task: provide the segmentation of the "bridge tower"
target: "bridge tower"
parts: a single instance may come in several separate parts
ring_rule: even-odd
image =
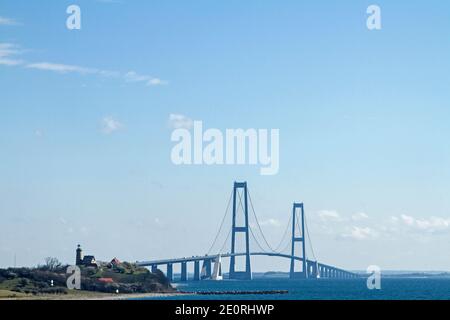
[[[252,278],[250,259],[249,236],[248,208],[248,199],[247,182],[234,182],[233,199],[232,230],[231,247],[231,253],[230,264],[229,279],[246,280],[251,280]],[[236,252],[236,233],[243,233],[245,237],[245,271],[236,271],[235,266],[236,260],[234,255]],[[239,190],[243,190],[243,202],[244,226],[237,226],[236,217],[237,219],[238,206],[240,202],[237,197],[240,197]]]
[[[306,278],[308,277],[307,264],[306,258],[305,243],[305,238],[304,215],[304,203],[293,203],[292,222],[292,233],[291,256],[290,277],[291,279]],[[295,253],[296,243],[301,243],[301,248],[302,254],[301,252],[302,262],[302,272],[295,272],[295,258],[294,260]],[[297,215],[298,210],[300,210],[301,227],[301,235],[296,235]]]

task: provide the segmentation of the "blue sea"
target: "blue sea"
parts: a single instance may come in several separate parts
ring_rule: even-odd
[[[390,277],[381,279],[381,290],[368,290],[365,278],[343,280],[339,279],[291,280],[282,278],[262,278],[250,281],[207,281],[180,283],[174,285],[181,291],[190,292],[212,292],[259,291],[287,290],[288,294],[274,294],[264,295],[260,294],[240,295],[194,295],[165,297],[162,299],[173,300],[393,300],[450,300],[450,278],[427,277],[421,278],[400,278]]]

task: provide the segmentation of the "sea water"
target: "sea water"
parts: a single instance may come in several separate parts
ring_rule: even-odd
[[[365,279],[361,278],[355,279],[326,279],[294,280],[274,278],[267,278],[248,281],[234,281],[230,280],[220,281],[204,281],[180,283],[174,284],[179,291],[190,292],[216,292],[263,291],[286,290],[287,294],[244,294],[205,295],[197,294],[165,297],[156,299],[181,300],[343,300],[450,300],[450,278],[427,277],[419,278],[401,278],[390,277],[381,279],[381,290],[369,290]]]

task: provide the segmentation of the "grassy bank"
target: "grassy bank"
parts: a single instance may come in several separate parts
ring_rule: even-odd
[[[141,295],[168,294],[174,294],[176,291],[162,272],[158,270],[153,273],[145,268],[141,268],[129,263],[124,263],[119,266],[109,267],[80,267],[81,290],[69,290],[67,287],[67,279],[70,275],[66,273],[67,266],[60,266],[50,269],[48,267],[0,269],[0,298],[5,299],[97,299],[105,298],[114,299],[135,294]]]

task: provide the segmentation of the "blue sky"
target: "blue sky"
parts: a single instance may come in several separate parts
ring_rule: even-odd
[[[65,262],[73,262],[76,244],[81,243],[86,250],[105,260],[116,256],[130,261],[204,254],[213,240],[235,180],[247,180],[262,227],[271,243],[276,244],[282,235],[294,201],[305,201],[316,256],[320,261],[348,268],[364,269],[373,263],[385,269],[450,269],[449,245],[450,235],[450,152],[447,141],[450,134],[450,5],[442,1],[376,1],[382,11],[382,31],[369,31],[366,27],[366,9],[373,1],[245,1],[45,1],[3,0],[0,9],[0,151],[0,181],[1,201],[0,266],[12,265],[15,253],[19,264],[35,265],[48,256],[56,256]],[[258,168],[250,166],[174,166],[170,160],[170,114],[182,115],[212,128],[280,128],[280,172],[274,176],[260,176]],[[66,8],[75,2],[82,10],[82,30],[66,29]],[[288,270],[286,261],[255,259],[255,270]]]

